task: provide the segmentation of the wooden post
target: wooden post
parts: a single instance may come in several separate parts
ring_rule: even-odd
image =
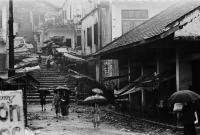
[[[179,91],[180,89],[180,56],[179,51],[180,50],[176,49],[176,91]],[[180,115],[181,114],[177,113],[177,126],[180,126]]]
[[[143,88],[141,91],[141,109],[142,117],[144,115],[145,101],[145,92]],[[144,69],[142,65],[141,68],[141,75],[144,75]]]
[[[179,91],[180,89],[180,75],[179,77],[180,73],[180,61],[179,54],[179,50],[176,50],[176,91]]]
[[[130,58],[128,58],[128,81],[130,85],[131,77],[130,78],[131,67]],[[129,99],[128,97],[129,101],[129,113],[131,113],[131,94],[129,92]]]
[[[9,0],[9,22],[8,20],[9,26],[9,63],[8,76],[10,77],[14,75],[15,74],[14,65],[14,42],[13,27],[13,1],[11,0]]]
[[[130,58],[128,58],[128,80],[129,84],[131,80],[131,74],[130,76],[131,70],[131,65]]]

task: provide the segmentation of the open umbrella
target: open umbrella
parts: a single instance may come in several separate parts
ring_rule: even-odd
[[[93,88],[92,91],[93,92],[97,94],[103,94],[103,91],[101,89],[97,88]]]
[[[106,98],[103,96],[96,94],[97,95],[86,97],[88,98],[84,99],[84,102],[91,103],[102,103],[106,101]]]
[[[68,87],[64,86],[58,86],[58,88],[57,86],[55,90],[68,92],[70,93],[71,91]]]
[[[192,91],[188,90],[182,90],[175,92],[171,95],[169,99],[168,98],[169,103],[182,103],[187,102],[191,103],[195,101],[200,100],[200,95]]]
[[[38,93],[45,95],[50,95],[52,93],[48,90],[38,90]]]

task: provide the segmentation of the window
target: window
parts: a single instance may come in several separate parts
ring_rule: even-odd
[[[148,10],[138,9],[140,10],[122,10],[121,14],[122,20],[122,32],[123,34],[127,32],[137,26],[144,22],[144,21],[148,19]]]
[[[148,17],[148,10],[122,10],[122,19],[147,19]]]
[[[98,43],[98,23],[94,24],[94,43],[97,47]]]
[[[71,47],[71,39],[69,38],[70,39],[66,39],[66,46]]]
[[[77,36],[77,46],[81,46],[81,36]]]
[[[87,28],[87,45],[90,47],[92,47],[92,28],[90,27],[91,28]]]

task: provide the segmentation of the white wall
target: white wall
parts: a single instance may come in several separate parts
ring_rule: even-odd
[[[176,37],[185,36],[183,37],[190,36],[195,36],[193,37],[198,36],[200,36],[200,28],[199,30],[200,26],[200,18],[199,14],[200,16],[200,11],[197,10],[197,11],[185,18],[181,21],[181,24],[184,23],[191,21],[191,22],[184,26],[183,29],[181,29],[175,32],[175,37]]]
[[[85,47],[85,52],[82,53],[85,53],[87,55],[95,52],[96,50],[96,45],[94,43],[94,27],[93,27],[96,22],[98,22],[98,12],[96,9],[96,12],[95,12],[91,15],[86,18],[82,21],[82,35],[81,33],[82,39],[82,51],[83,49],[83,52]],[[87,28],[91,27],[92,27],[92,51],[90,48],[87,44],[87,29]],[[84,37],[84,33],[85,30],[85,35],[86,37]],[[84,38],[85,38],[85,42],[84,39]]]
[[[99,0],[82,0],[82,17],[83,17],[89,13],[90,12],[97,7],[98,1]]]
[[[72,20],[75,22],[73,23],[78,23],[80,21],[81,17],[82,16],[76,16],[78,15],[82,15],[82,0],[66,0],[64,4],[63,3],[62,11],[66,11],[66,18],[64,18],[64,22],[65,24],[69,21],[67,20]]]
[[[112,40],[122,35],[121,12],[121,10],[126,9],[148,9],[148,14],[149,18],[150,18],[157,14],[168,7],[174,3],[174,1],[145,1],[123,2],[114,2],[113,0],[112,5]]]
[[[7,25],[8,21],[7,17],[8,17],[7,13],[7,9],[4,5],[4,7],[2,7],[2,32],[3,40],[6,41],[7,39]]]

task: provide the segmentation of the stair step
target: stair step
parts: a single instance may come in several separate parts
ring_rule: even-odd
[[[73,81],[68,81],[66,77],[65,78],[65,73],[59,73],[56,69],[50,68],[52,69],[46,69],[46,65],[41,65],[41,69],[40,71],[36,71],[32,72],[32,76],[41,83],[37,86],[39,90],[47,90],[50,91],[50,94],[46,96],[46,101],[50,103],[52,102],[53,96],[53,92],[56,87],[60,85],[66,85],[72,92],[70,96],[70,101],[75,101],[75,93],[73,92],[75,85]],[[31,91],[27,91],[27,102],[30,103],[40,103],[40,97],[38,91],[38,90],[29,90]]]

